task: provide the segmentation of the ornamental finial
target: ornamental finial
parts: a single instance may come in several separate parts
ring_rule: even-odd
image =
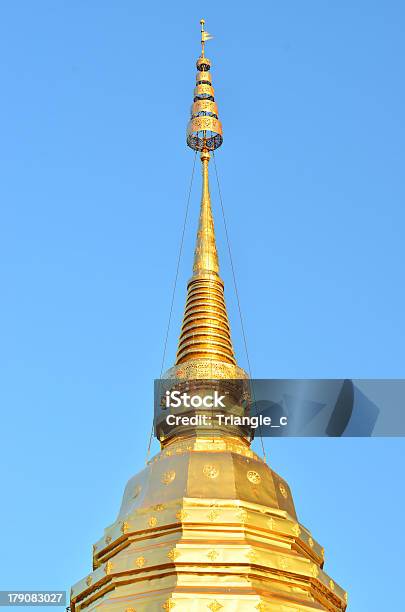
[[[205,42],[213,38],[204,28],[205,20],[201,18],[201,54],[196,63],[197,69],[196,82],[196,86],[194,90],[194,98],[191,110],[191,117],[187,129],[187,142],[188,146],[195,150],[200,151],[206,150],[211,151],[220,147],[223,141],[222,132],[222,125],[218,118],[218,109],[215,100],[210,71],[211,66],[211,62],[205,55]]]

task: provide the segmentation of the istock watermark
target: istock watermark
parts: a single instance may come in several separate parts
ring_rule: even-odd
[[[155,381],[155,408],[154,421],[155,435],[162,440],[178,435],[191,436],[241,436],[251,439],[256,435],[265,436],[335,437],[405,436],[405,380],[315,379],[254,379],[250,380],[210,379],[160,379]]]
[[[215,390],[212,395],[208,394],[203,396],[196,394],[192,395],[186,392],[182,392],[178,390],[167,390],[165,393],[165,408],[177,408],[181,407],[188,408],[225,408],[225,404],[223,402],[226,396],[225,395],[221,395]]]

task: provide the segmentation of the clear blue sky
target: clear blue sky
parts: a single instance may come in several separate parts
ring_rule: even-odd
[[[204,2],[205,16],[194,2],[69,1],[2,2],[0,20],[0,74],[1,78],[0,191],[0,399],[2,414],[1,589],[67,588],[91,569],[91,546],[116,516],[126,480],[143,466],[152,415],[153,377],[158,377],[192,157],[184,139],[195,76],[199,20],[203,15],[216,38],[209,45],[216,94],[226,138],[217,156],[254,376],[260,377],[404,377],[405,296],[404,271],[404,82],[403,75],[405,8],[400,0]],[[326,570],[350,592],[350,610],[361,612],[398,609],[398,590],[403,581],[404,443],[403,439],[305,440],[266,440],[270,464],[291,483],[300,519],[326,548]],[[197,221],[199,183],[195,182],[166,364],[173,364]],[[234,339],[241,365],[245,364],[216,191],[213,184],[214,210]]]

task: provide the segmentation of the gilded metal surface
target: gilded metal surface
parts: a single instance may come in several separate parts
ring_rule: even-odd
[[[209,70],[211,66],[211,60],[205,57],[200,57],[197,59],[196,66],[199,71],[200,71],[204,68],[207,70]]]
[[[187,129],[187,134],[195,133],[206,130],[222,135],[222,126],[218,119],[210,116],[200,116],[190,120]]]
[[[94,555],[100,565],[72,588],[72,612],[99,610],[117,612],[133,606],[138,612],[158,611],[168,600],[175,604],[175,611],[203,611],[215,600],[226,610],[239,612],[251,610],[260,603],[275,611],[292,605],[298,610],[318,610],[343,611],[346,607],[346,593],[323,570],[322,548],[305,528],[297,523],[295,509],[290,495],[286,498],[280,494],[280,477],[250,449],[245,440],[201,440],[195,439],[190,441],[174,440],[155,457],[144,470],[129,481],[117,520],[108,530],[112,542],[107,546],[105,535],[95,544]],[[161,484],[162,474],[175,471],[177,476],[169,488]],[[258,486],[247,479],[248,472],[258,474],[261,480]],[[161,508],[158,523],[149,524],[157,505]],[[141,487],[141,494],[134,499],[133,490]],[[124,521],[128,528],[125,534],[121,532]],[[201,477],[205,473],[216,477]]]
[[[166,485],[168,485],[173,482],[176,476],[176,472],[173,470],[169,470],[163,474],[161,478],[161,482]]]
[[[72,587],[71,594],[71,612],[156,612],[164,610],[178,612],[314,612],[343,612],[347,606],[347,594],[324,570],[324,549],[298,520],[288,484],[253,452],[247,439],[240,435],[209,438],[196,434],[163,439],[161,450],[140,473],[131,478],[126,487],[118,517],[93,546],[93,571]],[[235,362],[219,269],[208,184],[209,145],[202,149],[203,187],[200,218],[192,278],[189,282],[186,307],[176,364],[165,376],[171,379],[246,379],[247,375]],[[200,73],[210,68],[210,62],[204,56],[204,26],[202,22],[202,54],[197,63]]]
[[[197,97],[202,95],[206,95],[210,96],[214,99],[214,89],[212,85],[204,84],[198,84],[194,89],[194,97]]]
[[[261,480],[261,477],[259,473],[255,471],[249,470],[247,473],[247,478],[251,483],[256,484],[260,484]]]
[[[208,81],[210,84],[212,80],[211,78],[211,75],[209,71],[198,71],[196,75],[196,83],[198,83],[201,81]]]
[[[194,89],[194,102],[191,112],[191,116],[186,133],[188,146],[198,151],[214,150],[221,146],[223,141],[222,132],[222,125],[218,118],[218,109],[214,98],[215,94],[210,73],[211,63],[204,55],[204,46],[207,39],[207,33],[202,29],[201,34],[202,51],[200,57],[197,61],[196,87]]]
[[[203,358],[193,358],[171,368],[165,373],[164,377],[172,379],[183,379],[187,378],[194,379],[243,379],[248,378],[247,373],[237,365],[224,362],[219,359]]]
[[[191,360],[205,360],[236,365],[225,302],[223,281],[219,278],[219,266],[209,186],[209,174],[208,167],[210,156],[209,151],[203,151],[201,155],[202,167],[202,193],[200,214],[192,277],[188,284],[188,293],[176,361],[176,366]]]
[[[191,115],[193,116],[201,112],[208,112],[217,115],[218,113],[218,108],[216,103],[210,100],[205,99],[194,102],[191,108]]]

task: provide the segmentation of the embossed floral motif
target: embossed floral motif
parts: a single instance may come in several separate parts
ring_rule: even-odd
[[[128,522],[124,521],[123,521],[121,525],[121,532],[124,534],[128,532],[129,526]]]
[[[333,580],[331,579],[330,578],[329,585],[331,590],[334,591],[335,589],[335,584]]]
[[[285,486],[282,482],[279,482],[279,489],[281,493],[284,498],[287,498],[288,494],[287,490]]]
[[[108,534],[105,538],[106,545],[107,544],[108,544],[112,541],[112,537],[109,535]]]
[[[108,560],[104,567],[104,571],[107,575],[111,573],[113,566],[112,562]]]
[[[319,569],[317,565],[315,564],[313,564],[311,568],[311,572],[312,576],[316,578],[317,577],[319,576]]]
[[[207,555],[212,562],[213,562],[218,558],[219,554],[216,550],[212,550],[208,552]]]
[[[315,547],[314,546],[314,541],[312,537],[310,536],[308,539],[308,543],[311,548]]]
[[[168,485],[173,482],[176,476],[176,472],[174,470],[171,470],[167,471],[162,474],[161,481],[163,484]]]
[[[167,555],[170,560],[174,562],[179,556],[180,554],[180,552],[174,548],[172,549],[171,549]]]
[[[163,609],[167,611],[168,611],[172,610],[175,606],[176,605],[173,599],[167,599],[162,606]]]
[[[219,470],[216,466],[208,464],[205,464],[203,468],[203,473],[205,477],[209,479],[213,479],[217,478],[219,474]]]
[[[146,563],[146,559],[142,556],[140,556],[135,559],[135,565],[139,568],[141,569],[145,564]]]
[[[207,607],[212,611],[210,612],[220,612],[218,611],[224,607],[216,600],[212,601]]]
[[[296,523],[293,528],[293,533],[298,537],[299,537],[301,533],[301,529],[298,523]]]
[[[259,612],[266,612],[266,606],[263,602],[259,602],[255,607]]]
[[[257,557],[255,551],[251,550],[246,554],[246,557],[252,562],[254,562],[255,561]]]
[[[158,504],[152,507],[155,512],[160,512],[164,510],[165,509],[165,505],[163,504]]]
[[[247,479],[253,484],[260,484],[261,480],[261,476],[260,475],[257,471],[251,470],[247,472]]]
[[[89,587],[92,583],[92,576],[89,575],[86,579],[86,583]]]
[[[209,521],[213,523],[220,514],[219,510],[213,509],[209,511],[207,516]]]
[[[126,612],[136,612],[136,609],[132,607],[128,607],[130,608],[126,608],[125,611]]]
[[[157,526],[158,521],[156,517],[152,516],[148,519],[148,523],[149,527],[153,528]]]
[[[183,521],[187,518],[188,514],[185,510],[181,509],[176,513],[176,517],[179,521]]]

